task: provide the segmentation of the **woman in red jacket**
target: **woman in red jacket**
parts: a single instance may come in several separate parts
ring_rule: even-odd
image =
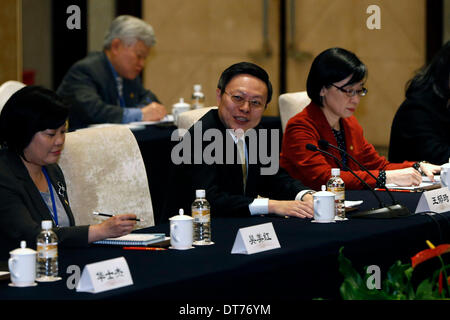
[[[331,167],[342,167],[331,157],[306,149],[307,144],[318,145],[319,140],[324,140],[345,150],[368,169],[376,177],[384,183],[394,183],[401,186],[420,185],[421,179],[421,171],[433,180],[433,174],[440,171],[440,167],[426,162],[416,162],[390,163],[383,157],[379,156],[375,149],[364,137],[362,128],[353,115],[362,97],[367,94],[367,90],[364,86],[367,72],[366,66],[352,53],[342,48],[330,48],[318,55],[313,62],[307,80],[307,92],[312,101],[304,110],[291,118],[288,122],[283,139],[280,165],[287,170],[292,177],[299,179],[306,185],[314,189],[320,190],[320,186],[326,183],[331,175]],[[334,155],[372,187],[378,186],[375,180],[344,154],[330,148],[327,151]],[[364,185],[349,172],[341,170],[341,176],[345,183],[347,189],[363,189]]]

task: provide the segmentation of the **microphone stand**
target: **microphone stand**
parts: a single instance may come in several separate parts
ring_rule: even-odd
[[[320,140],[319,139],[318,144],[322,149],[326,149],[330,147],[345,154],[354,162],[360,167],[360,169],[369,174],[373,179],[377,181],[379,185],[382,185],[388,194],[392,201],[392,204],[397,204],[399,203],[394,197],[390,191],[382,181],[381,181],[376,177],[363,165],[358,161],[350,154],[344,150],[332,144],[325,140]]]
[[[311,151],[318,151],[333,158],[340,164],[343,169],[346,169],[356,177],[362,184],[368,188],[378,201],[379,205],[378,209],[373,209],[365,211],[352,214],[350,218],[394,218],[408,216],[411,214],[408,208],[403,206],[399,204],[394,204],[386,207],[377,194],[370,185],[361,178],[351,169],[335,156],[328,152],[321,149],[316,146],[311,144],[307,144],[306,148]]]

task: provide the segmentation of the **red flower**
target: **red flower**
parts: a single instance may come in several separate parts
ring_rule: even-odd
[[[426,249],[416,254],[415,256],[411,258],[412,262],[412,267],[414,268],[419,264],[430,259],[435,257],[440,256],[445,253],[450,252],[450,244],[443,244],[431,249]]]
[[[443,293],[442,292],[443,286],[443,274],[442,270],[439,274],[439,280],[438,278],[439,288],[439,294]],[[450,275],[447,280],[448,284],[450,284]]]

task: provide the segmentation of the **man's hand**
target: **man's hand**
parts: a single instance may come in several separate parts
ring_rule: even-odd
[[[160,120],[165,117],[167,113],[166,108],[162,105],[156,102],[153,102],[148,105],[144,107],[141,109],[142,113],[143,116],[142,121],[156,121]]]
[[[313,218],[314,214],[312,197],[305,197],[306,199],[304,201],[294,200],[283,201],[273,200],[269,200],[269,212],[277,214],[284,216],[291,216],[301,218]]]

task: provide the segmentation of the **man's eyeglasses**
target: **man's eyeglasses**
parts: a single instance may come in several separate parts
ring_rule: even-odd
[[[246,102],[248,102],[250,107],[253,108],[258,109],[256,108],[261,108],[265,105],[262,102],[262,101],[255,99],[249,99],[251,100],[246,99],[242,96],[237,94],[231,94],[225,91],[223,92],[225,93],[230,96],[230,97],[233,102],[234,103],[240,106],[241,106]]]
[[[368,91],[369,90],[363,87],[361,90],[357,90],[345,89],[343,87],[339,87],[333,84],[330,84],[333,86],[343,92],[349,97],[352,97],[356,95],[357,94],[362,97],[366,95]]]

